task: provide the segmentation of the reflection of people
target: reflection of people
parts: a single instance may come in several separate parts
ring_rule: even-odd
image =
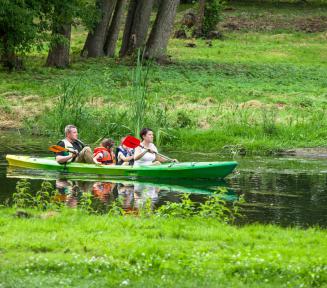
[[[135,183],[134,186],[134,205],[136,208],[140,208],[146,203],[149,198],[151,202],[151,207],[152,209],[157,202],[158,202],[160,189],[157,188],[153,186],[148,185],[141,183]]]
[[[78,185],[73,183],[74,182],[63,179],[57,179],[56,182],[56,189],[58,190],[59,194],[56,200],[62,201],[64,202],[65,201],[69,207],[73,208],[77,206],[78,202],[78,197],[80,193],[80,189]]]
[[[78,138],[78,132],[76,126],[72,125],[67,125],[65,128],[65,138],[58,143],[59,147],[60,146],[68,149],[73,152],[62,152],[56,153],[56,161],[61,164],[72,162],[85,163],[93,163],[92,151],[91,151],[90,147],[84,145]]]
[[[118,184],[118,197],[119,197],[123,200],[122,203],[123,209],[127,212],[133,212],[134,210],[134,186],[132,185],[128,185]]]
[[[105,139],[101,142],[101,146],[94,149],[93,160],[96,164],[112,165],[115,164],[116,160],[115,161],[115,156],[112,149],[114,146],[114,141],[110,139]]]
[[[158,155],[158,151],[156,147],[153,143],[154,137],[153,131],[151,129],[147,128],[143,128],[140,133],[140,136],[142,140],[141,145],[135,149],[134,160],[135,160],[134,165],[137,166],[155,165],[159,165],[163,162],[164,162],[168,161],[166,159]],[[173,160],[177,162],[176,158]]]
[[[110,195],[115,186],[115,184],[114,183],[106,182],[96,182],[93,184],[92,191],[94,196],[98,198],[103,202],[107,203],[109,201]]]

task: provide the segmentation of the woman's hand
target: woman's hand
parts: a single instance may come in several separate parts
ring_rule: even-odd
[[[155,154],[157,153],[153,150],[149,148],[146,150],[146,151],[153,154]]]

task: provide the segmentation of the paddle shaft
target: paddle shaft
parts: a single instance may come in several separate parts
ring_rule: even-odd
[[[175,161],[171,158],[169,158],[169,157],[164,155],[157,152],[154,152],[155,154],[170,161],[170,162],[174,162]],[[144,149],[148,149],[146,148],[141,145],[138,146]]]

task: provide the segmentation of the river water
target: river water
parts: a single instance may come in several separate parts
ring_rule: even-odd
[[[101,203],[107,203],[118,197],[122,199],[124,210],[135,210],[149,198],[153,207],[158,207],[168,201],[180,201],[181,195],[188,192],[193,201],[201,202],[205,201],[206,197],[218,189],[227,191],[224,196],[226,201],[232,201],[243,195],[245,202],[242,206],[243,217],[238,219],[238,223],[269,223],[287,226],[309,227],[314,226],[327,227],[327,162],[325,157],[276,157],[238,157],[234,159],[239,162],[236,172],[223,181],[180,181],[176,183],[139,182],[134,179],[114,179],[107,177],[72,175],[67,176],[53,172],[30,170],[8,167],[5,158],[5,154],[21,154],[39,156],[50,156],[46,149],[53,141],[36,137],[27,137],[17,132],[0,132],[0,204],[10,201],[17,182],[21,179],[28,178],[32,186],[32,190],[37,191],[44,180],[48,180],[58,189],[67,205],[76,206],[77,200],[72,196],[76,191],[92,193]],[[171,156],[176,157],[181,161],[189,159],[193,161],[213,161],[232,160],[227,156],[222,156],[214,153],[206,154],[195,153],[190,155],[185,153],[167,152]]]

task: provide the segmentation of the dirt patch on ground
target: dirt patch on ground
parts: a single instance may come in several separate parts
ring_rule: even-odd
[[[1,99],[0,112],[0,129],[13,129],[22,128],[23,124],[26,119],[34,117],[40,114],[46,106],[47,104],[40,96],[36,95],[24,95],[17,91],[8,91],[0,95]]]
[[[327,16],[302,17],[290,19],[276,15],[271,15],[266,15],[254,17],[238,16],[228,16],[221,22],[219,26],[221,30],[228,31],[253,31],[260,32],[265,31],[282,30],[286,30],[302,32],[311,33],[322,32],[327,31]]]
[[[283,150],[276,153],[277,155],[286,156],[293,156],[309,158],[327,158],[327,147],[318,147],[314,148],[299,148]]]

